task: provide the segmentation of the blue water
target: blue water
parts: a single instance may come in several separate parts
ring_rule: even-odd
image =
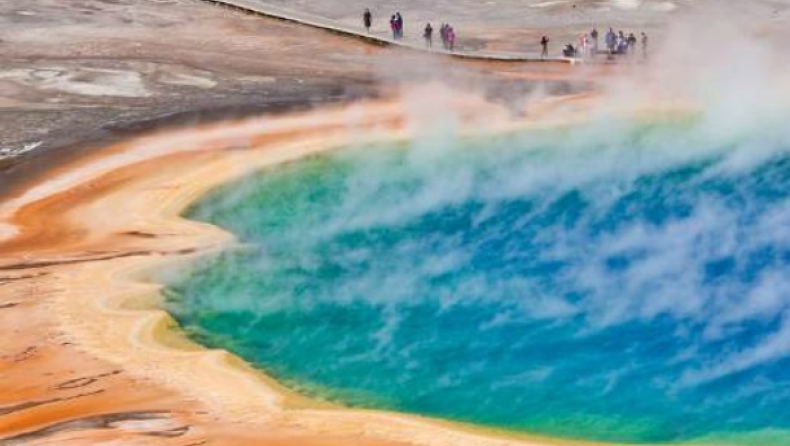
[[[750,445],[789,445],[790,430],[790,152],[790,143],[780,135],[755,132],[721,141],[689,122],[622,126],[616,133],[588,127],[464,141],[435,135],[402,146],[358,147],[276,168],[214,192],[188,214],[233,231],[244,245],[198,264],[169,290],[169,307],[189,334],[202,343],[231,350],[301,392],[350,405],[410,412],[545,435],[614,442],[647,443],[709,442]]]

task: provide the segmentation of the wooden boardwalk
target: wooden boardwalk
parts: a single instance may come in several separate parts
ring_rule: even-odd
[[[554,57],[543,58],[535,54],[524,54],[504,52],[470,51],[459,50],[451,52],[436,48],[432,49],[426,48],[420,35],[419,41],[413,41],[396,40],[385,34],[375,32],[367,33],[360,24],[359,28],[346,25],[330,19],[273,5],[262,0],[202,0],[212,3],[267,17],[293,22],[366,41],[375,44],[385,46],[395,46],[414,51],[466,59],[502,62],[557,62],[574,64],[580,60],[574,58]]]

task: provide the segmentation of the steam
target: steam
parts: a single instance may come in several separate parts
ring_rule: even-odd
[[[790,175],[783,166],[790,151],[790,81],[787,62],[771,39],[761,38],[761,23],[742,22],[722,9],[699,11],[670,26],[648,62],[620,70],[604,80],[605,100],[590,114],[591,120],[559,129],[477,140],[460,138],[461,120],[453,107],[455,91],[434,83],[403,94],[417,138],[395,151],[364,146],[336,154],[318,169],[316,184],[335,181],[321,207],[297,194],[285,196],[296,216],[270,238],[245,225],[260,209],[242,209],[246,203],[290,175],[255,178],[244,188],[198,207],[196,216],[225,223],[249,238],[264,237],[255,258],[259,278],[249,278],[249,289],[235,277],[212,276],[220,290],[244,290],[218,299],[201,298],[200,305],[218,312],[251,311],[260,315],[327,305],[366,305],[383,309],[384,321],[372,337],[378,355],[393,354],[392,345],[406,319],[401,310],[429,304],[440,312],[481,304],[497,311],[471,331],[484,331],[528,320],[573,327],[576,339],[589,338],[622,326],[651,326],[671,319],[675,332],[661,333],[684,348],[675,355],[679,380],[665,386],[678,392],[790,359],[790,197]],[[630,116],[627,110],[653,110],[658,103],[694,110],[661,123]],[[281,268],[299,270],[293,281],[275,286],[260,277],[282,273]],[[540,367],[507,380],[548,379],[553,369]],[[629,364],[608,372],[609,389],[634,369]],[[287,187],[289,193],[315,194],[308,181]],[[497,264],[496,275],[485,271],[485,261]],[[325,275],[329,266],[342,272]],[[321,276],[330,284],[314,283]]]

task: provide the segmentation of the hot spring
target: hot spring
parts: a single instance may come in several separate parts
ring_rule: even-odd
[[[410,142],[352,147],[271,169],[215,191],[191,209],[188,217],[213,223],[236,234],[241,244],[194,266],[168,292],[168,308],[192,337],[205,345],[230,350],[301,393],[349,405],[405,412],[554,437],[625,443],[703,443],[753,445],[790,445],[790,142],[782,128],[714,136],[718,130],[689,118],[670,122],[598,124],[466,140],[435,135]]]

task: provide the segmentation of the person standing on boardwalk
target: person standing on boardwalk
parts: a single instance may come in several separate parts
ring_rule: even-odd
[[[642,52],[643,58],[647,59],[648,53],[648,37],[645,32],[642,32],[641,35]]]
[[[453,27],[448,25],[447,34],[447,40],[448,50],[452,52],[453,50],[454,52],[454,47],[456,39],[456,35],[455,31]]]
[[[397,23],[396,16],[392,14],[390,21],[390,25],[394,41],[395,40],[397,40],[398,36],[397,27]]]
[[[579,34],[578,44],[576,48],[577,50],[577,57],[582,57],[580,58],[586,59],[588,54],[589,45],[588,36],[587,34]]]
[[[550,39],[545,35],[544,34],[541,38],[540,42],[542,49],[541,54],[541,58],[545,58],[548,57],[548,46]]]
[[[610,28],[606,35],[606,41],[607,49],[610,55],[615,53],[616,46],[617,42],[617,36],[613,30],[614,29]]]
[[[423,37],[424,37],[427,49],[428,48],[432,48],[432,44],[433,28],[430,23],[427,23],[425,28]]]
[[[591,31],[590,35],[592,42],[591,41],[592,46],[591,51],[593,57],[597,54],[599,45],[599,33],[596,27]]]
[[[370,33],[370,31],[372,24],[372,14],[370,10],[367,7],[363,15],[363,23],[367,33]]]
[[[404,23],[403,18],[400,12],[397,12],[395,18],[396,16],[397,33],[397,37],[399,40],[403,38],[404,34]]]
[[[634,33],[629,33],[628,38],[627,36],[628,50],[628,54],[630,55],[634,55],[636,51],[637,38]]]
[[[617,41],[617,54],[627,55],[628,53],[628,42],[626,37],[621,32],[619,36],[618,34]]]

